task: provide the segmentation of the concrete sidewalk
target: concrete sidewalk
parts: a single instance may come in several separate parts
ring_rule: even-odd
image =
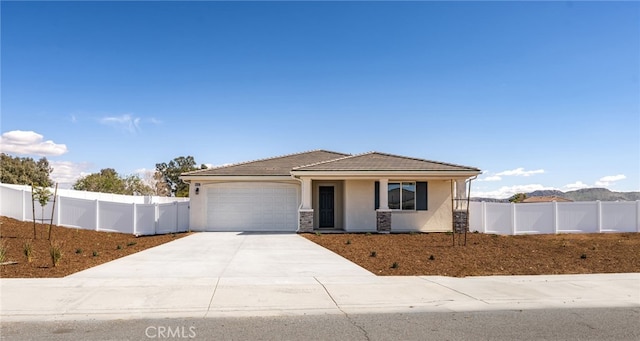
[[[335,254],[299,236],[291,234],[200,233],[60,279],[2,279],[0,290],[0,318],[4,321],[35,321],[93,319],[119,319],[179,317],[258,316],[310,314],[341,314],[381,312],[511,310],[549,308],[640,307],[640,273],[619,274],[541,276],[501,276],[458,278],[431,276],[409,277],[378,277]]]

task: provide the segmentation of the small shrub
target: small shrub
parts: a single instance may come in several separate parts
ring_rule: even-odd
[[[93,257],[96,257],[100,254],[98,252],[94,250],[92,253]]]
[[[33,249],[32,245],[28,242],[25,242],[23,246],[23,253],[27,259],[27,262],[31,263],[33,256]]]
[[[137,244],[137,242],[131,242],[127,243],[127,246],[133,246]]]
[[[116,249],[119,250],[123,249],[121,248],[123,247],[119,244],[118,244]]]
[[[371,257],[376,257],[377,255],[376,251],[371,251],[370,256]]]
[[[391,268],[395,269],[399,267],[399,264],[396,262],[394,262],[391,267]]]
[[[435,260],[435,259],[434,255],[430,255],[429,260],[433,260],[431,261]]]
[[[587,255],[583,253],[584,254],[581,254],[580,258],[582,259],[586,259],[587,257]]]
[[[54,267],[56,267],[62,257],[62,248],[60,244],[56,242],[51,242],[50,247],[50,254],[52,262]]]
[[[448,236],[450,236],[454,233],[452,231],[448,231],[444,233]]]
[[[5,262],[6,258],[6,254],[7,248],[3,240],[1,243],[0,241],[0,263],[1,263]]]
[[[370,236],[371,234],[371,232],[366,232],[365,234],[366,236]]]
[[[418,233],[414,231],[410,231],[409,233],[410,235],[414,235]]]
[[[75,251],[76,254],[80,254],[84,251],[80,248],[77,248]]]
[[[316,236],[320,236],[323,234],[321,232],[317,231],[315,233]]]
[[[350,239],[349,238],[346,242],[347,245],[350,245],[351,243]]]

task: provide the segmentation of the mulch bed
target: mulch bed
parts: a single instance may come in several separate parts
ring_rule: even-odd
[[[469,276],[504,275],[579,274],[602,273],[619,273],[640,272],[640,233],[532,235],[504,236],[474,233],[467,234],[467,246],[453,245],[451,233],[416,233],[409,234],[303,234],[304,237],[356,263],[375,274],[387,276],[402,275],[436,275],[462,277]]]
[[[33,222],[23,222],[5,217],[0,217],[0,243],[4,244],[6,251],[5,262],[16,262],[16,264],[9,264],[0,266],[0,278],[40,278],[63,277],[82,270],[125,256],[184,237],[190,233],[180,233],[174,234],[137,237],[129,234],[102,232],[53,226],[52,233],[52,242],[61,245],[62,256],[57,266],[53,266],[50,254],[50,247],[51,243],[48,239],[48,224],[36,224],[36,238],[34,239]],[[30,263],[24,253],[24,243],[29,243],[33,251],[33,257]]]

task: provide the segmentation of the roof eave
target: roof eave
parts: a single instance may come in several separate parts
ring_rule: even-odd
[[[182,180],[186,182],[197,181],[275,181],[292,180],[291,175],[185,175],[178,177]]]
[[[377,170],[365,171],[360,170],[354,171],[322,171],[300,170],[295,170],[290,173],[296,177],[334,177],[365,178],[409,178],[413,177],[418,178],[441,178],[445,179],[456,178],[468,178],[481,174],[481,170],[458,170],[436,171],[412,170],[393,170],[375,171]]]

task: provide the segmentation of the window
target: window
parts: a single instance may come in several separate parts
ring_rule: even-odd
[[[388,207],[393,210],[412,210],[419,211],[428,210],[428,182],[400,182],[396,181],[388,183]],[[374,205],[376,210],[380,208],[379,192],[381,189],[380,184],[377,180],[374,184]]]
[[[388,185],[388,207],[393,210],[415,210],[416,208],[415,202],[416,186],[416,182],[389,182]]]

